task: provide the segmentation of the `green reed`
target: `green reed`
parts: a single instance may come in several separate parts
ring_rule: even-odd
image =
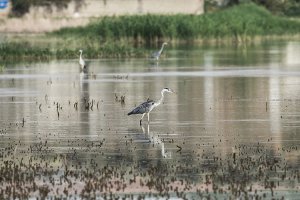
[[[33,44],[26,42],[8,42],[0,44],[0,58],[1,62],[12,62],[25,61],[43,61],[53,59],[71,59],[78,58],[78,51],[82,47],[73,45],[72,46],[64,45],[58,45],[50,48],[46,47],[42,47],[37,44]],[[146,53],[141,49],[135,48],[121,44],[110,43],[106,43],[100,46],[99,45],[93,46],[87,45],[82,48],[84,50],[84,54],[86,58],[98,58],[117,57],[121,58],[132,57],[141,57]]]
[[[104,17],[95,21],[84,27],[74,28],[64,28],[52,34],[64,37],[85,37],[105,41],[110,39],[119,40],[123,39],[136,41],[153,42],[164,39],[193,40],[219,39],[230,38],[237,40],[250,39],[255,36],[276,35],[288,34],[300,34],[300,25],[299,21],[291,20],[287,18],[272,15],[269,11],[262,7],[252,4],[243,4],[227,9],[222,10],[214,13],[199,15],[185,15],[181,14],[175,15],[142,15],[126,16]]]
[[[65,28],[39,37],[39,42],[26,41],[26,35],[22,40],[6,42],[0,44],[0,62],[12,61],[15,62],[20,61],[60,59],[64,58],[73,59],[78,58],[78,50],[83,49],[86,58],[123,57],[146,57],[148,54],[144,44],[153,44],[163,40],[167,41],[171,39],[174,43],[179,42],[212,41],[232,41],[244,44],[258,37],[264,38],[276,36],[284,36],[288,38],[295,35],[297,38],[300,34],[300,21],[273,15],[263,7],[251,3],[249,4],[243,4],[213,13],[198,15],[185,15],[181,14],[175,15],[145,15],[104,17],[93,21],[85,27]]]

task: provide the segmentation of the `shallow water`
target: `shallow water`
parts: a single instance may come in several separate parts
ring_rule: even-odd
[[[278,41],[245,47],[228,47],[221,46],[187,47],[167,48],[165,56],[158,62],[142,59],[113,59],[89,60],[89,73],[80,73],[77,60],[65,60],[46,63],[16,64],[12,66],[6,66],[0,74],[0,109],[1,167],[7,170],[19,165],[19,170],[1,171],[3,178],[0,186],[3,197],[13,196],[4,189],[7,183],[12,187],[21,187],[27,184],[29,188],[33,188],[33,181],[38,186],[34,189],[14,194],[32,198],[57,196],[82,197],[91,196],[101,198],[110,193],[120,197],[130,194],[136,199],[139,195],[167,197],[180,198],[237,197],[252,196],[297,198],[300,183],[300,155],[299,148],[300,134],[300,42],[282,42]],[[156,100],[160,98],[160,90],[165,87],[173,88],[177,94],[165,94],[164,103],[151,112],[149,126],[145,115],[142,126],[138,125],[141,116],[126,116],[130,110],[149,98]],[[116,179],[123,184],[124,189],[117,190]],[[89,191],[90,187],[94,189],[94,193]],[[108,188],[109,182],[115,182]],[[126,98],[121,102],[121,95]],[[62,190],[67,187],[68,193]],[[95,183],[92,187],[89,181]]]

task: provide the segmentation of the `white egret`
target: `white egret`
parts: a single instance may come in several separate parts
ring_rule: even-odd
[[[80,49],[79,51],[80,53],[79,62],[80,68],[81,66],[81,71],[86,71],[87,69],[86,63],[85,62],[82,57],[83,50]]]

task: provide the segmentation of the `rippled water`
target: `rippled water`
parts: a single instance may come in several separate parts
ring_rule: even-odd
[[[18,177],[2,169],[2,192],[5,186],[32,176],[39,189],[28,191],[27,197],[66,195],[85,198],[81,189],[87,190],[88,180],[96,182],[95,177],[102,177],[102,172],[123,174],[127,188],[120,192],[113,186],[107,192],[95,187],[94,197],[101,198],[110,191],[115,195],[135,194],[134,199],[139,194],[147,195],[149,191],[164,198],[167,193],[175,199],[186,195],[186,198],[231,197],[255,196],[297,198],[300,178],[299,168],[300,162],[299,144],[300,137],[300,42],[294,42],[274,42],[246,47],[179,47],[166,49],[166,56],[158,62],[142,59],[112,59],[90,60],[88,74],[80,73],[77,60],[64,60],[45,63],[17,64],[5,67],[0,74],[0,109],[1,167],[11,168],[16,165],[20,167]],[[142,126],[138,125],[141,116],[126,116],[130,110],[149,98],[156,100],[160,98],[160,91],[165,87],[173,88],[177,94],[166,94],[164,103],[151,112],[149,126],[145,117]],[[78,180],[71,176],[68,180],[59,181],[59,176],[67,177],[70,170],[85,178]],[[100,183],[104,185],[119,178],[114,174]],[[48,192],[43,193],[40,188],[49,188]],[[26,169],[31,169],[34,175],[30,176]],[[68,195],[63,191],[64,187],[69,189]],[[33,183],[24,181],[25,183],[33,187]],[[157,185],[169,185],[168,189]],[[67,187],[71,180],[73,187]],[[125,97],[125,102],[121,101],[121,96]],[[57,187],[62,189],[55,194]],[[48,172],[57,169],[57,173]],[[150,183],[144,186],[141,182]]]

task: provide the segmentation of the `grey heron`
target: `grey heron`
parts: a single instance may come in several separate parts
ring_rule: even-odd
[[[79,62],[80,68],[81,66],[81,71],[85,71],[87,68],[86,64],[82,57],[83,50],[80,49],[79,51],[80,53]]]
[[[151,58],[155,58],[158,62],[160,56],[162,53],[165,45],[169,44],[165,42],[162,44],[162,45],[160,50],[152,53]]]
[[[140,120],[140,125],[142,124],[142,120],[145,114],[147,114],[148,118],[148,122],[149,124],[150,117],[149,115],[152,110],[156,107],[160,105],[163,101],[164,97],[164,93],[166,92],[171,93],[175,93],[172,89],[168,88],[163,88],[161,92],[161,97],[158,101],[148,100],[145,102],[141,104],[135,108],[130,112],[129,111],[128,115],[137,114],[142,114],[142,116]]]

